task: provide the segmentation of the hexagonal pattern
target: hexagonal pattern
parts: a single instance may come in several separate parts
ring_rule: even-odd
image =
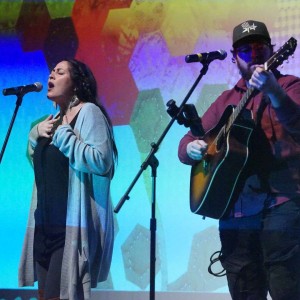
[[[219,242],[219,238],[218,231],[217,227],[210,227],[194,235],[191,250],[187,271],[175,281],[169,284],[168,288],[169,290],[192,291],[201,291],[207,292],[212,291],[222,286],[226,285],[226,278],[224,277],[217,278],[210,275],[207,271],[210,262],[210,258],[213,253],[220,250]],[[216,271],[216,266],[214,265],[212,270]],[[222,265],[221,267],[220,262],[218,267],[222,270]]]
[[[225,90],[228,89],[228,86],[224,84],[219,84],[209,85],[205,84],[202,88],[198,99],[195,105],[199,115],[203,115],[203,114],[207,109],[212,102]]]
[[[140,92],[135,105],[132,115],[130,123],[131,126],[137,141],[138,147],[140,151],[145,153],[149,151],[151,142],[156,142],[159,137],[168,123],[169,118],[165,110],[165,107],[158,89],[151,90],[145,91]]]
[[[71,18],[67,17],[68,18],[60,18],[51,20],[49,27],[48,35],[46,38],[44,45],[44,51],[47,63],[48,63],[49,69],[51,69],[61,60],[65,58],[71,58],[75,56],[78,45],[78,41]],[[65,28],[62,32],[61,28]],[[58,48],[57,45],[61,45]]]
[[[57,61],[65,57],[74,57],[87,63],[93,71],[98,82],[100,100],[106,107],[115,125],[129,125],[130,136],[126,135],[124,139],[130,138],[128,145],[137,145],[139,153],[131,158],[141,161],[147,156],[151,141],[155,143],[170,119],[166,112],[165,103],[170,99],[175,99],[178,105],[187,93],[199,73],[202,64],[185,64],[184,58],[186,54],[224,49],[228,52],[228,60],[212,62],[207,73],[189,100],[196,105],[200,116],[221,91],[234,84],[238,75],[236,65],[230,62],[231,32],[233,26],[250,15],[254,15],[268,24],[274,43],[279,46],[291,36],[299,34],[299,3],[295,1],[277,1],[267,0],[255,3],[249,0],[237,2],[230,4],[226,1],[170,0],[166,1],[138,0],[30,0],[0,1],[0,48],[6,50],[1,52],[2,87],[16,86],[36,81],[41,76],[48,76],[47,65],[50,69]],[[173,274],[160,272],[163,282],[168,281],[168,290],[203,290],[210,291],[224,283],[207,275],[208,256],[215,250],[213,246],[218,241],[216,228],[202,231],[201,225],[192,243],[189,264],[170,284],[169,279]],[[149,231],[139,225],[130,233],[124,233],[123,223],[116,226],[116,235],[122,233],[125,241],[122,249],[127,280],[143,289],[149,284]],[[46,96],[45,90],[36,97],[26,97],[15,126],[19,126],[11,134],[18,134],[18,146],[25,137],[33,119],[46,113],[51,104],[43,102]],[[11,113],[11,102],[4,100],[1,108],[4,112],[0,121],[2,129],[7,127],[7,120]],[[8,186],[2,187],[4,191],[17,201],[24,201],[13,197],[17,192],[15,186],[25,189],[24,177],[15,183],[15,173],[13,190]],[[285,73],[298,74],[299,56],[296,52],[291,64],[284,66]],[[167,195],[162,198],[168,206],[185,207],[181,195],[170,200]],[[151,177],[145,171],[142,184],[149,199],[151,195]],[[182,170],[177,179],[184,181],[189,173],[175,162],[175,166],[169,167],[171,172]],[[109,280],[98,288],[114,288],[119,282],[113,282],[114,276],[110,276]],[[13,156],[15,160],[26,151],[25,146],[19,151],[13,150]],[[9,160],[7,171],[14,170],[14,161]],[[167,182],[170,176],[160,176],[172,189],[174,184]],[[164,223],[168,217],[164,214],[164,220],[160,214],[158,222]],[[181,139],[177,134],[169,151],[174,151],[175,139]],[[172,261],[165,269],[172,269],[177,262]],[[165,236],[164,246],[168,247],[169,237]],[[203,255],[205,261],[199,262],[199,252]],[[169,220],[176,228],[183,226]],[[266,11],[265,7],[272,7],[272,12]],[[158,202],[157,207],[161,212],[162,205]],[[136,251],[140,250],[142,254],[136,257]],[[171,251],[177,251],[175,244]],[[123,179],[128,174],[125,169]]]
[[[169,50],[165,41],[160,31],[155,31],[154,33],[141,35],[132,54],[129,65],[130,70],[133,76],[139,90],[147,90],[156,88],[161,85],[167,85],[168,81],[171,77],[170,70],[170,66],[171,56]]]
[[[45,4],[47,5],[48,10],[51,17],[51,19],[55,19],[60,18],[70,17],[72,13],[72,11],[74,4],[75,1],[65,0],[55,1],[49,0],[45,0]]]
[[[13,2],[13,3],[6,1],[1,1],[0,4],[0,11],[6,13],[1,13],[0,24],[0,31],[3,33],[8,34],[12,32],[14,32],[18,18],[19,18],[20,10],[22,6],[22,1],[18,2]]]
[[[144,289],[148,286],[150,277],[150,234],[149,230],[138,224],[137,224],[122,246],[122,252],[123,258],[126,277],[129,281],[133,283],[142,289]],[[159,243],[156,247],[156,254],[155,275],[159,272],[160,268]]]
[[[20,38],[21,43],[24,51],[31,51],[43,49],[43,45],[47,35],[50,22],[50,16],[47,7],[43,0],[38,2],[23,2],[18,20],[16,25],[16,29]]]

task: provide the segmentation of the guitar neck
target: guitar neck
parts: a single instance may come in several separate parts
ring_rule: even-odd
[[[233,124],[246,106],[249,101],[255,94],[259,92],[259,91],[251,87],[249,88],[248,88],[246,92],[233,112],[229,118],[225,128],[225,133],[227,134],[231,128]]]

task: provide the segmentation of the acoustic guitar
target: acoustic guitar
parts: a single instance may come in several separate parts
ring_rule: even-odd
[[[250,99],[260,92],[252,88],[248,88],[244,95],[237,106],[228,106],[225,110],[216,126],[212,129],[206,132],[203,138],[208,145],[208,148],[201,161],[192,167],[191,171],[190,186],[190,208],[192,212],[209,218],[219,219],[227,215],[234,202],[241,183],[243,171],[248,162],[249,154],[249,143],[255,126],[251,111],[245,108]],[[264,65],[265,70],[274,70],[295,51],[297,44],[296,38],[291,37],[279,50],[272,55]]]

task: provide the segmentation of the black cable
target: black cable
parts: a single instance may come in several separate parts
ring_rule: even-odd
[[[210,263],[208,268],[208,272],[212,275],[217,277],[221,277],[226,275],[226,272],[224,268],[219,272],[216,272],[212,271],[212,265],[219,261],[220,261],[221,253],[221,251],[217,251],[213,253],[210,258]],[[216,255],[218,255],[217,257],[213,257]]]

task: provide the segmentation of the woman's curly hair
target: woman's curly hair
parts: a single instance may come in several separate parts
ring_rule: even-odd
[[[112,124],[111,120],[106,110],[103,105],[99,103],[97,82],[92,72],[88,66],[84,63],[75,59],[63,59],[68,63],[70,67],[69,72],[70,70],[70,75],[74,85],[75,89],[76,96],[83,102],[89,102],[93,103],[99,107],[106,118],[110,127],[111,137],[112,144],[113,148],[114,161],[117,162],[118,156],[118,152],[115,141]]]

